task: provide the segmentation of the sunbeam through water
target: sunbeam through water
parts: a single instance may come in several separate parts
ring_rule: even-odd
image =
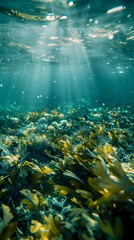
[[[127,240],[133,235],[134,217],[134,86],[134,5],[132,0],[0,0],[0,240],[97,240]]]

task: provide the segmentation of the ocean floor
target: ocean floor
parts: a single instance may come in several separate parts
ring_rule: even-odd
[[[134,218],[134,120],[133,116],[134,112],[134,106],[106,107],[106,106],[91,108],[86,104],[76,106],[70,106],[58,107],[55,109],[44,109],[40,111],[28,111],[23,112],[19,109],[5,108],[0,107],[0,217],[0,240],[16,239],[27,240],[71,240],[75,239],[86,240],[94,240],[101,239],[116,240],[129,239],[130,234],[133,234]]]

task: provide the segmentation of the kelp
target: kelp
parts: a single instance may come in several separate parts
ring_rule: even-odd
[[[40,239],[49,240],[59,239],[72,240],[76,239],[87,240],[105,239],[116,240],[128,239],[130,233],[134,230],[130,227],[134,222],[134,163],[133,120],[131,116],[133,112],[133,106],[128,106],[117,108],[110,108],[102,107],[90,110],[89,106],[84,105],[77,108],[69,108],[48,110],[28,112],[24,114],[16,113],[14,117],[12,113],[8,114],[3,112],[1,114],[3,120],[1,129],[0,158],[0,170],[1,174],[0,179],[0,239],[5,240],[5,239],[38,240]]]
[[[17,225],[17,221],[13,222],[10,221],[13,219],[13,215],[10,211],[10,208],[6,205],[2,204],[2,209],[3,217],[4,218],[0,219],[0,239],[2,240],[6,240],[10,239],[11,235],[15,232],[16,229],[18,224]]]
[[[113,202],[115,205],[115,202],[133,202],[134,200],[134,186],[123,170],[119,161],[115,160],[114,163],[110,163],[107,167],[105,163],[101,158],[101,161],[96,160],[95,168],[93,169],[93,173],[94,173],[96,177],[92,178],[88,177],[88,182],[90,186],[102,195],[102,196],[97,199],[95,204],[102,205],[100,204],[106,205],[111,203],[109,202]]]

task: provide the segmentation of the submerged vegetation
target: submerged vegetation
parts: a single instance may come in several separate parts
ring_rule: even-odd
[[[133,106],[124,106],[112,108],[102,107],[90,109],[88,106],[83,105],[76,108],[71,107],[61,108],[23,113],[0,109],[1,114],[0,119],[0,228],[0,240],[10,239],[33,240],[55,240],[72,239],[89,240],[104,239],[115,240],[128,239],[131,232],[133,232],[132,225],[134,225],[134,131]]]

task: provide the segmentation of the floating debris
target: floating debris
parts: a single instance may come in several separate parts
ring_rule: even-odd
[[[115,7],[107,11],[107,14],[109,14],[121,11],[125,9],[127,7],[125,7],[121,5],[122,6]]]

